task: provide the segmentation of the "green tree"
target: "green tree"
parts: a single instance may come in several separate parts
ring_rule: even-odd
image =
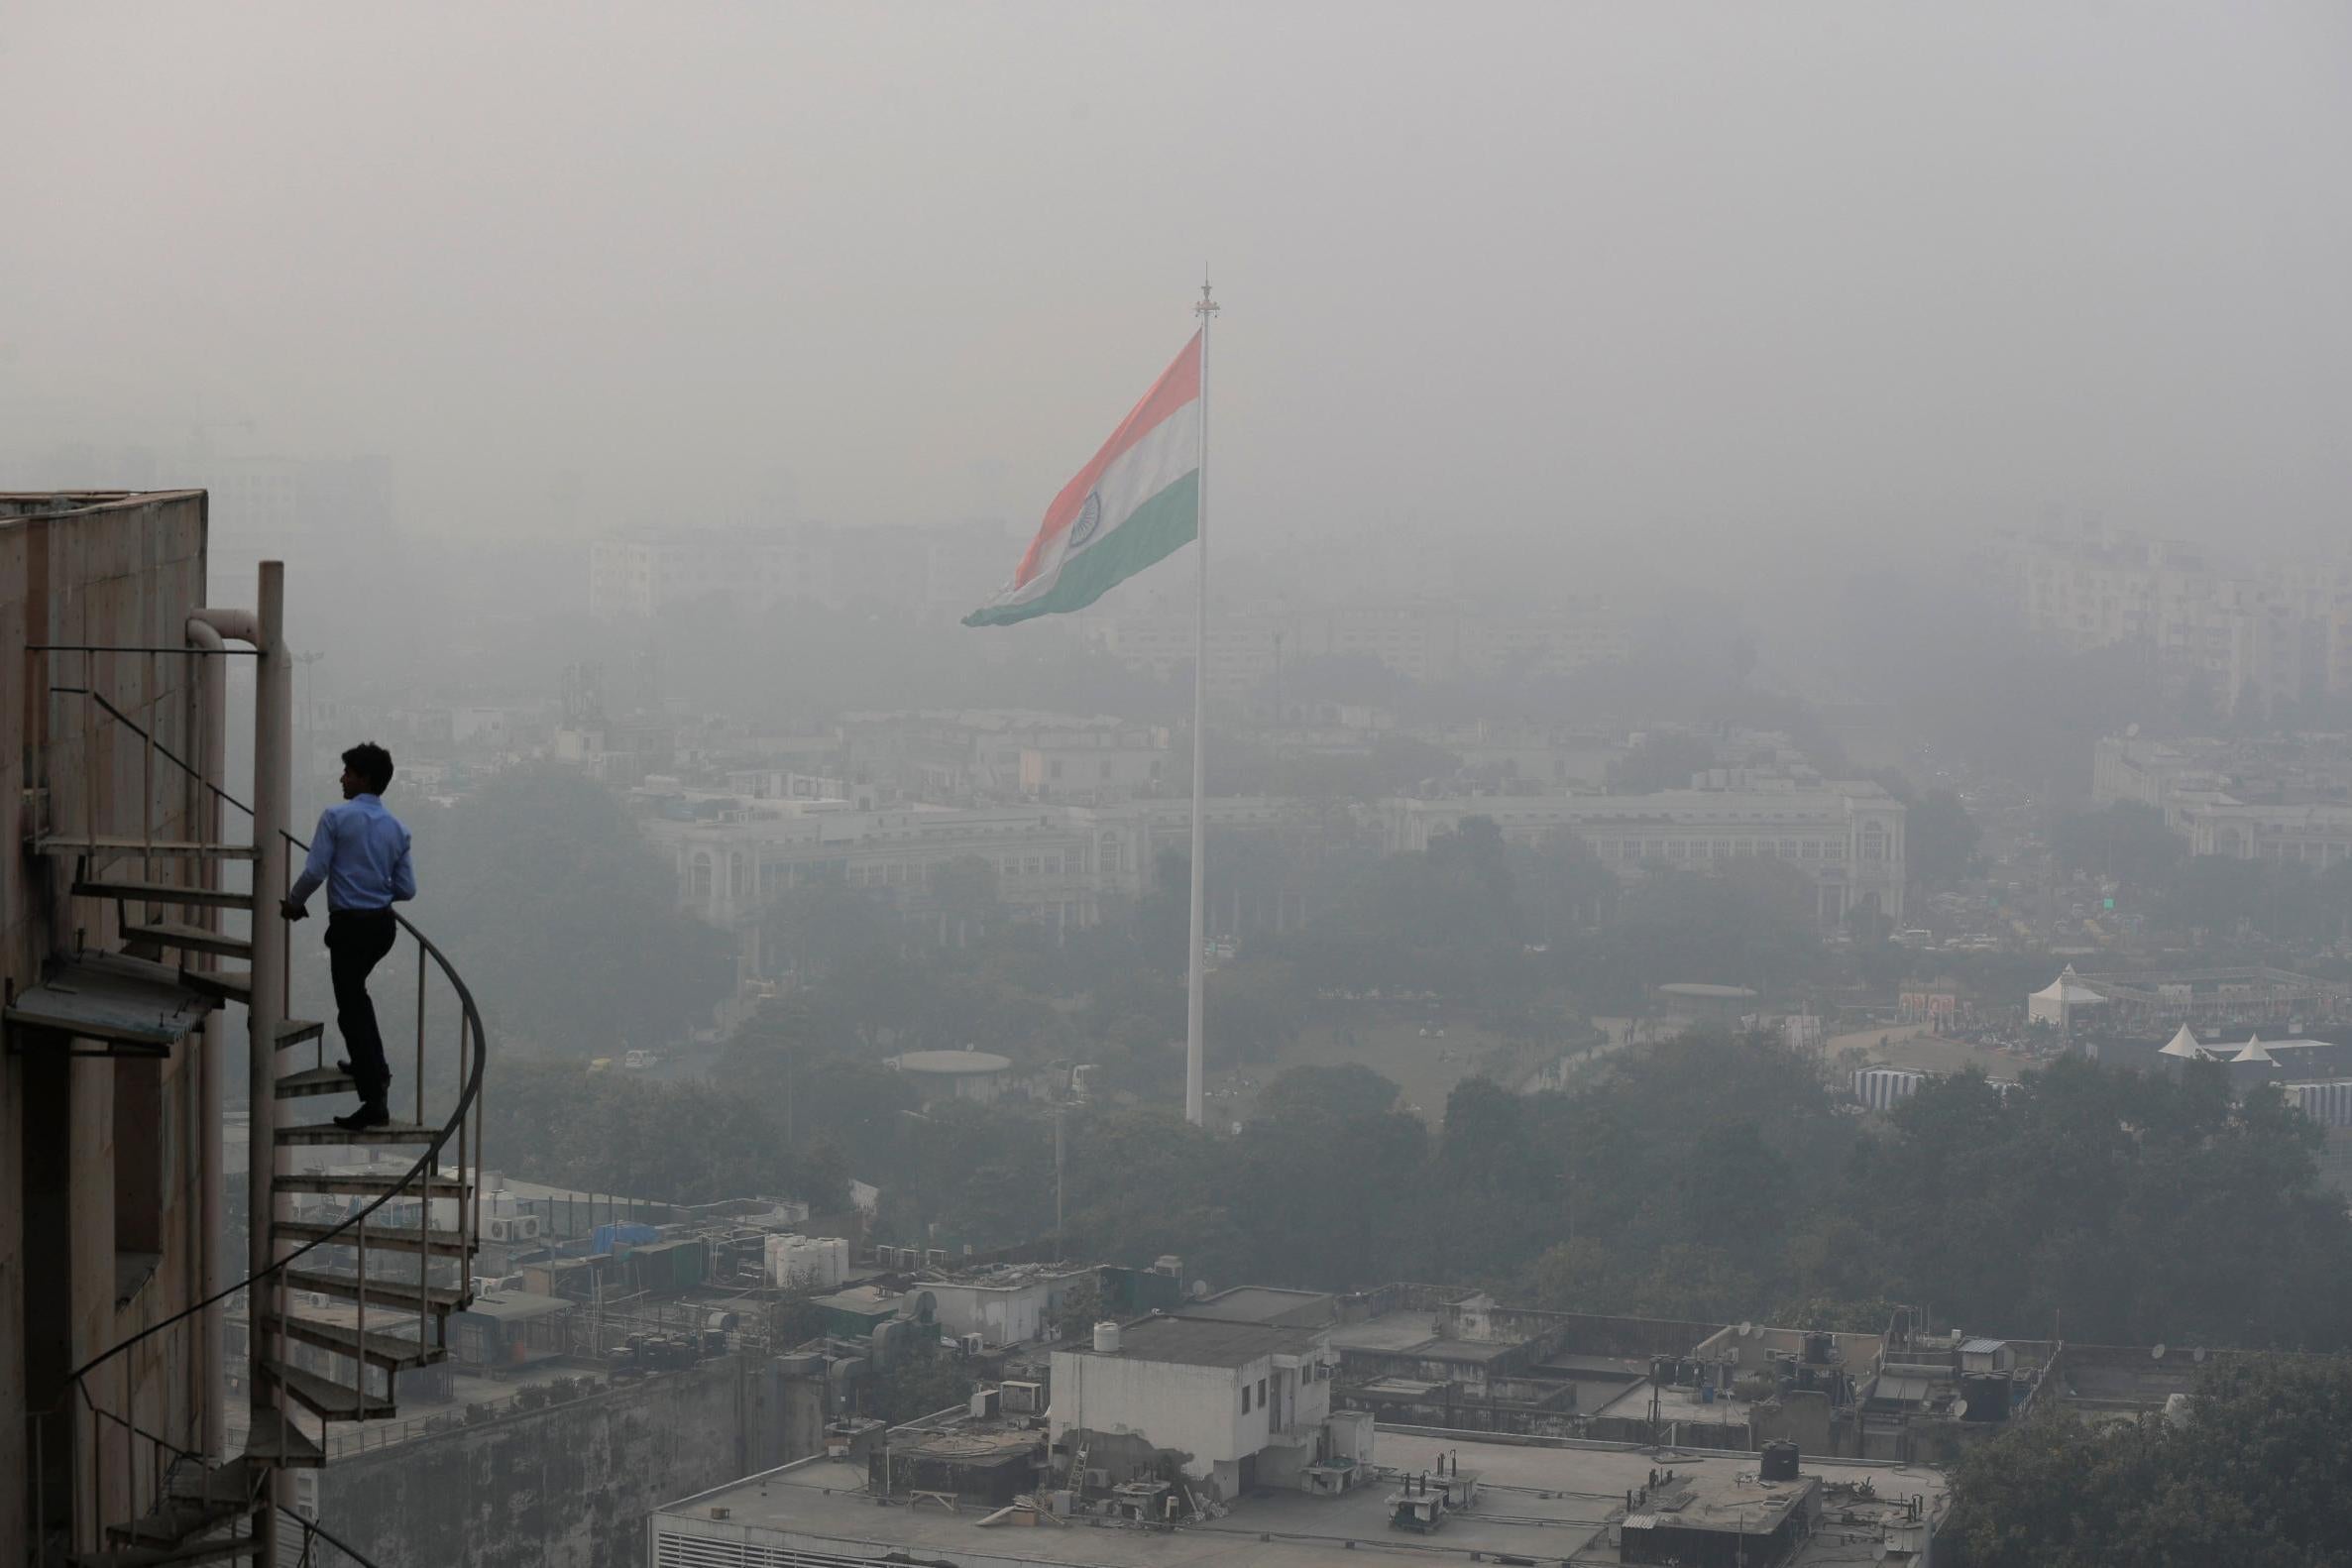
[[[1956,1476],[1954,1510],[1936,1544],[1962,1568],[2201,1568],[2215,1564],[2284,1568],[2352,1564],[2352,1495],[2340,1483],[2352,1468],[2352,1364],[2344,1357],[2289,1361],[2224,1356],[2201,1377],[2183,1423],[2160,1416],[2095,1429],[2061,1411],[2027,1421],[1964,1456]]]

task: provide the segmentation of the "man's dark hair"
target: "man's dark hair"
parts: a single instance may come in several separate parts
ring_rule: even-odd
[[[389,750],[371,740],[354,746],[342,753],[342,761],[369,784],[370,792],[381,795],[392,780],[395,768]]]

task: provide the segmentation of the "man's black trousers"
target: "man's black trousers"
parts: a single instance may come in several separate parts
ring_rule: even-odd
[[[355,1082],[364,1104],[383,1105],[392,1077],[375,1010],[367,989],[369,975],[394,945],[398,925],[390,909],[378,911],[331,911],[326,934],[338,1026],[346,1047]]]

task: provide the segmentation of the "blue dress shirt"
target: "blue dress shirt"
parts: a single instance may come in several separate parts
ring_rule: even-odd
[[[381,911],[395,902],[412,900],[417,892],[407,830],[386,810],[377,794],[364,793],[322,812],[303,872],[287,896],[295,906],[305,905],[312,892],[323,883],[327,887],[329,911]]]

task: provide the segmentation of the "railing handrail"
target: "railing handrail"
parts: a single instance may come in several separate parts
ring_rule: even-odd
[[[70,1372],[64,1381],[78,1390],[86,1375],[150,1338],[286,1269],[303,1256],[330,1243],[420,1182],[428,1195],[442,1150],[459,1134],[480,1093],[488,1041],[480,1013],[469,986],[440,949],[405,916],[394,910],[395,923],[417,941],[420,951],[431,957],[458,998],[462,1012],[461,1042],[469,1030],[475,1044],[470,1073],[451,1116],[392,1186],[325,1232],[262,1269],[117,1343]],[[252,817],[254,808],[236,799],[167,747],[101,694],[88,688],[51,687],[53,693],[83,695],[98,704],[117,722],[149,741],[161,755],[223,802]],[[267,1212],[270,1194],[249,1194],[249,1217]],[[268,918],[258,884],[253,892],[255,920]],[[468,1173],[459,1170],[455,1194],[462,1208]],[[306,853],[310,844],[282,829],[281,837]],[[429,1227],[429,1211],[419,1217],[419,1232]],[[63,1395],[48,1414],[56,1414],[66,1401]]]

